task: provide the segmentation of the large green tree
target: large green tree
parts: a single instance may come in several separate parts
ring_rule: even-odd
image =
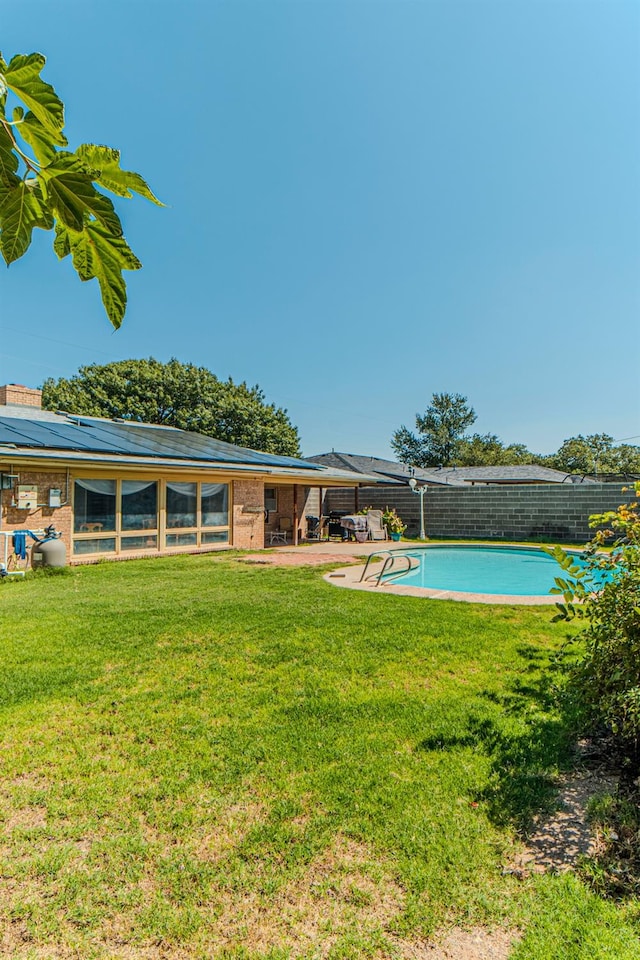
[[[249,387],[244,383],[236,384],[230,379],[222,381],[206,368],[182,363],[173,358],[166,364],[150,358],[141,360],[127,360],[104,365],[91,364],[80,368],[78,374],[69,379],[47,379],[43,385],[43,408],[88,415],[167,425],[202,433],[224,441],[267,452],[295,456],[301,452],[297,428],[291,424],[286,410],[267,403],[263,391],[257,386]]]
[[[434,393],[430,405],[423,415],[416,414],[416,425],[417,433],[413,433],[404,425],[392,435],[391,445],[401,462],[420,467],[451,465],[456,462],[464,434],[468,427],[472,426],[476,419],[475,411],[469,405],[466,397],[459,394]]]
[[[41,53],[17,54],[7,63],[0,55],[0,251],[7,265],[22,257],[30,246],[34,228],[55,231],[54,250],[60,259],[71,256],[73,266],[82,281],[97,279],[106,313],[114,327],[120,327],[126,309],[127,297],[122,270],[138,270],[142,265],[125,240],[121,223],[111,200],[103,191],[126,199],[136,193],[157,204],[161,205],[139,173],[120,169],[120,151],[103,145],[83,144],[70,152],[64,132],[64,106],[52,86],[42,79],[41,73],[46,61]]]

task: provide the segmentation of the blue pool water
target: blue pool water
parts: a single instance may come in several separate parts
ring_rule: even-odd
[[[436,546],[401,552],[420,561],[416,569],[405,575],[391,578],[392,583],[438,590],[512,596],[547,596],[557,576],[566,576],[555,560],[541,550],[522,548],[447,546]]]

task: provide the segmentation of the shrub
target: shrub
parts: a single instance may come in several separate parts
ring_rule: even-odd
[[[579,657],[571,667],[571,689],[582,709],[584,718],[591,728],[604,725],[612,734],[622,754],[632,765],[632,772],[637,773],[640,766],[640,518],[639,513],[640,501],[621,505],[617,510],[590,517],[590,526],[606,528],[598,530],[580,561],[560,548],[549,551],[568,574],[567,578],[557,577],[554,592],[563,595],[564,602],[558,603],[556,620],[584,619],[586,626],[576,639],[583,645]],[[602,546],[615,537],[612,551],[603,552]],[[635,486],[636,498],[640,497],[640,482]]]

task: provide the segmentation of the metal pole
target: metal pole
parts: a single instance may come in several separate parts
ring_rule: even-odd
[[[426,484],[419,486],[414,476],[409,480],[409,485],[411,492],[420,496],[420,539],[426,540],[424,516],[424,497],[426,494],[428,487]]]

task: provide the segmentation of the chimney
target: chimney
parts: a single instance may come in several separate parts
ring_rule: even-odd
[[[0,387],[0,405],[21,405],[41,409],[42,390],[18,384],[8,384]]]

